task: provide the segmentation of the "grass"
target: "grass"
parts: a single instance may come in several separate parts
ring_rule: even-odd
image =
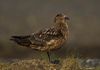
[[[74,56],[70,56],[66,58],[67,59],[61,60],[62,61],[58,64],[52,64],[47,61],[48,60],[36,59],[29,59],[25,60],[27,59],[23,60],[16,60],[18,61],[15,60],[14,62],[10,63],[4,63],[0,62],[0,70],[89,70],[91,69],[84,69],[86,68],[81,69],[81,68],[78,62],[78,59],[73,57]],[[96,70],[100,70],[100,67],[95,68],[97,69],[93,69]]]
[[[0,70],[100,70],[100,67],[96,67],[95,69],[88,69],[84,67],[81,67],[79,63],[78,58],[74,57],[78,55],[75,55],[75,53],[69,53],[71,54],[67,56],[66,59],[60,59],[60,63],[58,64],[53,64],[49,62],[47,61],[49,60],[43,59],[37,59],[35,58],[31,59],[33,58],[29,59],[25,59],[21,60],[17,59],[18,60],[12,60],[14,61],[10,63],[8,62],[0,62]]]

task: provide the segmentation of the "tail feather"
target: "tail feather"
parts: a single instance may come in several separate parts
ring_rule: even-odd
[[[30,36],[11,36],[11,39],[9,39],[15,42],[20,45],[25,46],[29,46],[31,43],[29,39]]]
[[[21,39],[25,38],[29,38],[31,36],[29,35],[27,36],[10,36],[13,38],[21,38]]]

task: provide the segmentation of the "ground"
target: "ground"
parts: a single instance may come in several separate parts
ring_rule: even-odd
[[[18,60],[13,60],[15,61],[8,63],[10,62],[1,62],[0,65],[0,70],[90,70],[90,69],[86,69],[81,67],[78,62],[78,59],[73,57],[73,56],[69,57],[65,58],[67,59],[61,60],[59,64],[53,64],[47,61],[48,60],[38,59],[32,59]],[[92,70],[99,70],[99,68],[95,69],[91,69]]]

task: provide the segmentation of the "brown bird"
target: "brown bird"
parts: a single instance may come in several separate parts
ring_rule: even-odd
[[[65,15],[60,13],[59,15],[58,13],[54,19],[54,25],[52,27],[43,29],[37,32],[32,33],[31,35],[23,36],[12,36],[10,40],[12,40],[16,42],[18,44],[22,46],[28,47],[39,51],[47,52],[48,57],[50,62],[51,62],[50,57],[50,56],[49,52],[53,50],[55,50],[61,47],[63,43],[67,40],[68,40],[68,34],[69,32],[67,22],[68,24],[69,18],[70,17],[65,16]]]

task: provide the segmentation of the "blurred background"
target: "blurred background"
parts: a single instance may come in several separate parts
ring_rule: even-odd
[[[54,18],[57,13],[63,13],[69,16],[70,20],[68,24],[69,25],[70,35],[68,43],[65,43],[61,49],[53,52],[56,54],[63,57],[68,54],[68,49],[72,50],[76,49],[79,54],[85,57],[98,58],[100,58],[100,20],[100,1],[98,0],[0,0],[0,58],[16,58],[39,57],[42,53],[28,48],[22,47],[21,47],[15,43],[10,41],[10,36],[15,35],[28,35],[35,31],[37,31],[45,27],[48,27],[53,24]],[[63,53],[66,53],[64,56]]]

